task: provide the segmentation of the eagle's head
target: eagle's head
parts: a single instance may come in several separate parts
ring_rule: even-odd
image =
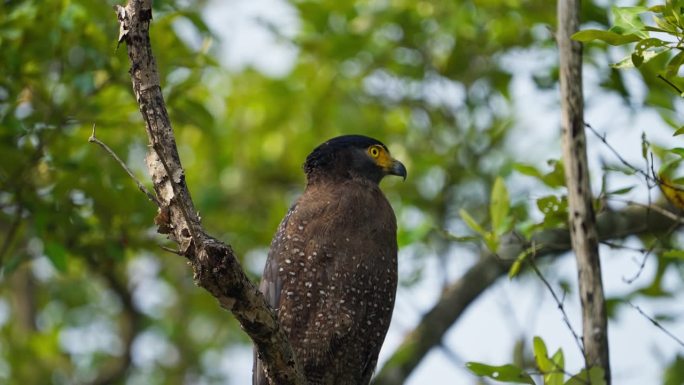
[[[385,175],[397,175],[406,178],[407,174],[405,166],[399,161],[391,157],[389,150],[383,143],[375,139],[361,135],[346,135],[333,138],[316,147],[308,156],[303,166],[309,182],[323,178],[344,179],[356,177],[364,178],[376,183],[380,182]]]

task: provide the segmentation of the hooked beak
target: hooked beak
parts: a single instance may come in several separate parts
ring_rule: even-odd
[[[405,182],[405,180],[407,176],[407,171],[404,165],[399,161],[395,159],[393,159],[390,167],[388,171],[388,174],[392,175],[401,176]]]

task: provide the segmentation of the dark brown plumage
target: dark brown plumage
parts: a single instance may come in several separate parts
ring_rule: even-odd
[[[348,135],[332,139],[319,146],[307,157],[304,167],[307,178],[306,189],[284,218],[272,242],[260,288],[277,312],[280,323],[288,335],[298,361],[309,385],[351,385],[368,384],[377,361],[378,355],[390,322],[396,293],[397,273],[396,219],[393,210],[377,184],[388,174],[406,177],[406,170],[402,164],[390,157],[388,150],[381,142],[364,136]],[[268,385],[261,364],[255,356],[253,385]]]

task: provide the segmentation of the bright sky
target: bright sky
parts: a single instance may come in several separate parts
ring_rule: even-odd
[[[568,371],[577,372],[581,366],[580,354],[551,297],[536,278],[510,280],[502,279],[477,300],[445,337],[450,353],[435,348],[407,382],[411,385],[448,383],[455,384],[475,383],[476,379],[465,369],[464,361],[478,361],[491,364],[509,363],[515,339],[521,337],[530,345],[534,335],[543,336],[551,353],[560,347],[564,350]],[[270,76],[282,76],[290,71],[298,53],[295,47],[274,35],[267,27],[269,23],[286,36],[294,36],[299,25],[296,12],[283,0],[213,0],[205,13],[207,21],[222,40],[220,57],[229,69],[237,70],[249,65]],[[516,73],[512,88],[520,123],[512,139],[521,161],[539,164],[550,158],[558,158],[560,153],[557,100],[557,92],[538,92],[529,77],[540,63],[554,59],[555,52],[521,52],[506,58]],[[631,308],[622,308],[616,322],[611,322],[609,336],[614,383],[624,385],[656,384],[661,381],[660,369],[682,349]],[[585,72],[585,89],[587,104],[586,119],[597,131],[608,133],[608,140],[622,155],[640,166],[640,136],[644,130],[652,141],[666,144],[673,140],[667,129],[654,112],[631,114],[618,98],[601,93],[595,73]],[[380,360],[386,360],[405,334],[415,326],[422,314],[434,304],[441,290],[439,275],[443,267],[431,256],[426,277],[419,285],[399,290],[395,314]],[[601,251],[607,297],[625,293],[649,284],[655,270],[654,259],[650,259],[640,279],[630,285],[623,280],[637,271],[636,259],[640,254],[622,251],[616,252],[603,247]],[[250,383],[251,375],[251,348],[231,348],[213,359],[236,384]],[[665,310],[675,313],[684,313],[684,297],[680,295],[674,298],[655,301],[634,300],[647,313],[654,315]],[[562,279],[572,283],[576,281],[575,260],[567,255],[560,258],[547,273],[552,284]],[[600,174],[600,160],[616,161],[605,146],[590,135],[588,142],[594,177]],[[575,329],[581,334],[580,310],[575,288],[565,305]],[[511,182],[512,199],[534,199],[535,191],[527,192],[524,178],[515,177]],[[449,273],[452,279],[459,278],[473,261],[470,257],[455,255]],[[681,277],[666,276],[666,286],[681,290]],[[669,330],[684,339],[684,325],[668,323]],[[636,189],[630,199],[645,200],[645,189]],[[625,179],[621,187],[640,183],[634,179]],[[595,192],[599,181],[593,180]],[[614,184],[623,182],[613,178]]]

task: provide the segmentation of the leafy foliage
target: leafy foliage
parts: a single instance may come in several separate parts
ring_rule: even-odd
[[[566,373],[565,371],[563,350],[559,349],[549,358],[545,342],[538,336],[533,338],[533,348],[536,366],[542,378],[541,384],[546,385],[575,385],[584,384],[605,385],[605,381],[603,377],[603,369],[596,367],[588,369],[590,370],[583,369],[577,374],[565,380]],[[511,383],[522,383],[534,385],[536,384],[531,375],[521,368],[513,364],[509,364],[500,366],[491,366],[479,363],[469,362],[467,365],[468,369],[478,376],[487,376],[500,382]]]
[[[521,164],[512,157],[510,138],[519,119],[511,93],[515,69],[507,67],[505,58],[526,51],[548,52],[555,44],[544,28],[555,23],[555,4],[544,0],[379,2],[293,1],[300,24],[297,34],[286,42],[298,51],[292,70],[282,77],[271,78],[249,67],[230,74],[218,63],[218,36],[204,20],[205,2],[154,1],[153,44],[189,185],[206,229],[236,249],[248,273],[257,279],[265,251],[277,224],[303,186],[302,161],[311,148],[330,137],[344,133],[361,133],[381,138],[410,171],[406,183],[387,181],[386,191],[398,215],[406,284],[423,281],[429,258],[474,237],[450,237],[450,230],[473,232],[491,251],[497,251],[511,231],[528,237],[533,230],[563,227],[567,206],[564,200],[562,165],[559,160]],[[219,364],[224,356],[248,352],[248,342],[231,317],[194,285],[183,259],[158,248],[166,241],[154,233],[154,209],[117,165],[87,140],[95,123],[98,137],[115,150],[143,181],[146,141],[128,77],[128,64],[124,49],[116,49],[117,25],[109,1],[26,0],[0,2],[0,218],[0,382],[29,384],[104,383],[182,384],[235,382],[239,373],[224,373]],[[577,36],[615,44],[637,43],[635,59],[648,87],[647,102],[660,108],[664,119],[673,122],[673,132],[679,135],[671,89],[664,91],[648,82],[661,64],[669,81],[681,64],[679,44],[659,37],[653,28],[681,35],[679,8],[674,3],[663,8],[614,9],[617,28]],[[642,293],[663,295],[662,277],[682,262],[677,243],[667,243],[653,285]],[[531,177],[535,190],[529,205],[509,181],[514,172]],[[605,88],[626,98],[630,96],[619,73],[601,68]],[[584,20],[608,28],[607,11],[590,1],[584,5]],[[534,73],[539,85],[555,85],[555,63]],[[527,379],[524,372],[509,366],[498,369],[498,378]],[[560,350],[553,355],[537,363],[539,368],[565,364]],[[639,22],[646,12],[661,18],[654,28]],[[668,370],[668,378],[675,378],[682,365],[679,359]],[[494,375],[494,367],[472,365],[482,375]],[[593,57],[605,56],[605,47],[594,47]],[[520,255],[518,266],[534,252],[530,248]],[[548,382],[558,381],[558,374],[548,373]],[[680,157],[676,149],[662,156]]]

